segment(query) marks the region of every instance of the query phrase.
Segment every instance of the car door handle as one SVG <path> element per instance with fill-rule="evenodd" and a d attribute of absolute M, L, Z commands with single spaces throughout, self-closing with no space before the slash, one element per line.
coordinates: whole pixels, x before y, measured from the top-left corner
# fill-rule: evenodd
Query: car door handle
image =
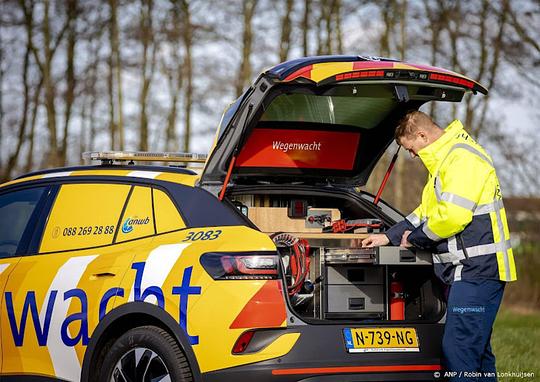
<path fill-rule="evenodd" d="M 108 278 L 115 277 L 116 275 L 116 273 L 108 271 L 103 271 L 105 272 L 101 272 L 93 273 L 89 278 L 90 280 L 94 280 Z"/>
<path fill-rule="evenodd" d="M 97 267 L 93 269 L 90 277 L 88 277 L 92 280 L 114 277 L 122 273 L 122 267 L 114 266 L 106 265 L 108 266 L 103 266 Z"/>

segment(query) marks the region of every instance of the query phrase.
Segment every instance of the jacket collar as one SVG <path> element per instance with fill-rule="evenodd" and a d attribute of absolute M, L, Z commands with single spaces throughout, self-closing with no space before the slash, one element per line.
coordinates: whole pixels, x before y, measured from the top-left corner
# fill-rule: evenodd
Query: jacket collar
<path fill-rule="evenodd" d="M 432 176 L 438 169 L 438 168 L 441 161 L 446 157 L 447 153 L 451 146 L 450 144 L 451 140 L 463 130 L 463 124 L 458 120 L 453 120 L 445 129 L 444 134 L 435 141 L 419 151 L 418 155 Z"/>

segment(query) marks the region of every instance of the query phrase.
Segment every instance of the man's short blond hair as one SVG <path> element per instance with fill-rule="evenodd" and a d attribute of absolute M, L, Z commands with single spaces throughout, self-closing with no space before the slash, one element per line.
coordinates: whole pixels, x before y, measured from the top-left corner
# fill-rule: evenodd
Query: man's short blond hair
<path fill-rule="evenodd" d="M 428 128 L 432 126 L 439 127 L 426 113 L 416 110 L 408 112 L 400 121 L 397 128 L 395 132 L 395 138 L 398 143 L 400 143 L 400 138 L 405 137 L 409 138 L 413 137 L 414 133 L 418 131 L 420 127 Z"/>

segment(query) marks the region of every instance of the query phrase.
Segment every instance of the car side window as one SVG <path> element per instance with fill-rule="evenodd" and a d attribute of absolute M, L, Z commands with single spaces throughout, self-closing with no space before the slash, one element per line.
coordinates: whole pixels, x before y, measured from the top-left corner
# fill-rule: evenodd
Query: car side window
<path fill-rule="evenodd" d="M 173 231 L 187 227 L 181 216 L 176 206 L 165 192 L 157 189 L 153 189 L 154 210 L 156 223 L 157 234 Z"/>
<path fill-rule="evenodd" d="M 124 213 L 120 222 L 120 226 L 118 232 L 116 242 L 120 242 L 150 236 L 155 234 L 154 217 L 152 207 L 152 189 L 149 187 L 135 186 L 129 198 Z"/>
<path fill-rule="evenodd" d="M 46 187 L 37 187 L 10 192 L 0 195 L 0 258 L 10 257 L 15 256 L 21 240 L 39 201 L 43 195 Z"/>
<path fill-rule="evenodd" d="M 41 242 L 40 253 L 82 249 L 112 244 L 115 232 L 131 186 L 118 184 L 93 183 L 79 183 L 75 184 L 65 184 L 61 186 L 51 211 Z"/>

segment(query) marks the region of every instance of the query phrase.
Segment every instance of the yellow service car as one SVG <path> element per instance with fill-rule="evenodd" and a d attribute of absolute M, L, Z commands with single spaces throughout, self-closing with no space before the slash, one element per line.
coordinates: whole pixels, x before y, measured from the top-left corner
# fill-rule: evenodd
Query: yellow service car
<path fill-rule="evenodd" d="M 430 101 L 459 102 L 466 92 L 488 93 L 479 83 L 442 69 L 361 56 L 327 56 L 288 61 L 267 71 L 224 113 L 214 147 L 201 175 L 184 168 L 132 164 L 138 161 L 190 162 L 204 161 L 204 157 L 178 157 L 169 153 L 92 153 L 88 156 L 103 163 L 91 166 L 47 170 L 26 175 L 0 186 L 0 376 L 2 381 L 30 380 L 99 381 L 351 381 L 434 380 L 441 369 L 440 346 L 445 310 L 442 287 L 433 277 L 431 255 L 395 247 L 361 249 L 359 243 L 368 231 L 383 231 L 404 217 L 373 195 L 358 191 L 391 141 L 397 120 L 406 112 Z"/>

